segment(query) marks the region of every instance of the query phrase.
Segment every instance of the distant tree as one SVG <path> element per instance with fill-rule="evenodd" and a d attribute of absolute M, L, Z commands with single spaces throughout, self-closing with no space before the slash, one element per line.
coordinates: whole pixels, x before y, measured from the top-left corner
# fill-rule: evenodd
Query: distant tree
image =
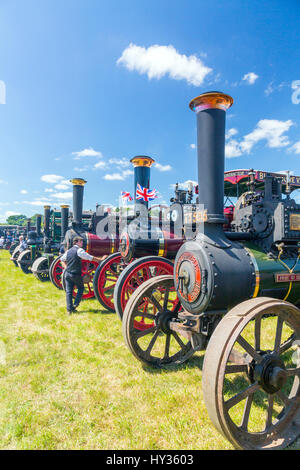
<path fill-rule="evenodd" d="M 19 225 L 24 226 L 26 225 L 27 217 L 26 215 L 21 214 L 19 215 L 12 215 L 8 217 L 7 218 L 7 224 L 14 225 Z"/>

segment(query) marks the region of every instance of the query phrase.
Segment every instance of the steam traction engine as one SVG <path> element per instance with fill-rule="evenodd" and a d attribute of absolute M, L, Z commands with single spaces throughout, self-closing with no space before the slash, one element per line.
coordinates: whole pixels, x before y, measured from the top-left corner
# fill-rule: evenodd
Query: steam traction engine
<path fill-rule="evenodd" d="M 174 259 L 179 248 L 185 240 L 184 227 L 184 209 L 188 206 L 192 207 L 193 191 L 192 182 L 188 190 L 180 189 L 177 183 L 175 187 L 175 196 L 170 199 L 171 205 L 168 207 L 164 218 L 161 216 L 157 219 L 148 216 L 145 221 L 141 220 L 137 223 L 132 224 L 122 232 L 120 239 L 120 251 L 124 264 L 124 268 L 119 277 L 114 288 L 114 304 L 115 310 L 120 319 L 122 319 L 124 309 L 130 297 L 137 287 L 150 278 L 166 274 L 173 274 Z"/>
<path fill-rule="evenodd" d="M 149 190 L 150 184 L 150 171 L 154 160 L 148 156 L 136 156 L 131 159 L 134 169 L 134 213 L 131 218 L 127 218 L 125 227 L 121 222 L 120 226 L 122 230 L 120 238 L 119 251 L 111 255 L 98 266 L 94 278 L 94 291 L 99 302 L 107 309 L 116 313 L 122 319 L 123 309 L 128 298 L 136 287 L 146 279 L 154 275 L 171 274 L 173 270 L 173 263 L 166 256 L 167 252 L 174 257 L 182 241 L 177 240 L 173 233 L 171 241 L 169 231 L 162 228 L 162 220 L 163 208 L 158 206 L 159 212 L 157 217 L 151 217 L 147 198 L 138 200 L 136 190 L 138 185 Z M 146 243 L 140 235 L 147 232 L 147 238 Z"/>
<path fill-rule="evenodd" d="M 43 282 L 50 280 L 49 271 L 52 262 L 59 253 L 60 247 L 64 238 L 64 235 L 68 227 L 69 209 L 69 205 L 61 205 L 61 211 L 59 212 L 54 209 L 51 212 L 50 206 L 45 205 L 44 208 L 43 244 L 38 256 L 36 256 L 32 265 L 31 270 L 37 279 Z"/>
<path fill-rule="evenodd" d="M 197 350 L 206 348 L 202 379 L 204 400 L 214 425 L 236 448 L 253 449 L 285 448 L 300 435 L 300 309 L 300 273 L 299 252 L 300 230 L 300 207 L 290 196 L 291 182 L 266 174 L 263 190 L 257 190 L 253 176 L 248 189 L 238 200 L 229 232 L 223 231 L 224 217 L 223 210 L 225 127 L 225 113 L 233 102 L 231 97 L 218 92 L 210 92 L 199 96 L 190 102 L 190 108 L 197 114 L 199 202 L 202 206 L 200 213 L 203 223 L 195 240 L 185 242 L 178 251 L 174 267 L 174 276 L 163 276 L 147 281 L 136 290 L 127 303 L 123 318 L 123 333 L 129 349 L 142 363 L 159 366 L 183 362 Z M 143 320 L 147 327 L 142 330 L 138 327 Z M 282 196 L 282 182 L 286 196 Z"/>

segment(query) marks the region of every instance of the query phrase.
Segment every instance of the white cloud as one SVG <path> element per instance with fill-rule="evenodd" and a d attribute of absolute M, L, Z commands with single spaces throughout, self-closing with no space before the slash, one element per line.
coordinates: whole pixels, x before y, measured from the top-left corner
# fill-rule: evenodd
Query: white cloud
<path fill-rule="evenodd" d="M 41 199 L 37 199 L 32 201 L 24 201 L 23 204 L 25 204 L 35 206 L 44 206 L 45 204 L 50 202 L 50 201 L 43 198 L 39 198 Z"/>
<path fill-rule="evenodd" d="M 196 149 L 196 144 L 192 143 L 191 145 L 190 143 L 190 148 L 192 149 Z"/>
<path fill-rule="evenodd" d="M 125 179 L 123 175 L 120 173 L 114 173 L 112 174 L 108 174 L 104 175 L 103 179 L 104 178 L 106 180 L 111 180 L 109 181 L 118 180 L 123 180 Z"/>
<path fill-rule="evenodd" d="M 74 159 L 79 159 L 83 157 L 94 157 L 103 158 L 102 152 L 96 151 L 91 147 L 90 147 L 77 152 L 72 152 L 72 155 L 76 155 Z"/>
<path fill-rule="evenodd" d="M 154 167 L 158 169 L 159 171 L 164 172 L 172 170 L 172 167 L 169 165 L 162 165 L 159 163 L 155 163 Z"/>
<path fill-rule="evenodd" d="M 237 157 L 245 153 L 250 153 L 254 145 L 265 139 L 267 147 L 272 148 L 279 148 L 287 146 L 290 144 L 287 135 L 284 135 L 294 123 L 290 120 L 284 121 L 263 119 L 259 121 L 252 132 L 244 136 L 240 142 L 234 139 L 228 140 L 225 147 L 225 156 L 228 158 Z M 231 135 L 235 135 L 235 133 L 231 133 Z"/>
<path fill-rule="evenodd" d="M 107 174 L 102 177 L 106 180 L 111 180 L 109 181 L 117 180 L 121 181 L 125 180 L 126 177 L 134 174 L 134 171 L 132 170 L 122 170 L 124 171 L 116 172 L 111 174 Z"/>
<path fill-rule="evenodd" d="M 200 86 L 203 82 L 205 78 L 212 70 L 212 69 L 204 65 L 202 61 L 194 55 L 188 56 L 178 53 L 172 45 L 166 46 L 154 45 L 147 48 L 141 47 L 131 43 L 123 52 L 117 63 L 123 65 L 131 71 L 136 71 L 141 74 L 147 74 L 149 79 L 155 78 L 159 79 L 166 75 L 175 80 L 185 80 L 190 84 L 196 86 Z"/>
<path fill-rule="evenodd" d="M 55 189 L 61 190 L 65 190 L 69 189 L 69 185 L 63 184 L 57 184 L 53 187 L 55 187 Z"/>
<path fill-rule="evenodd" d="M 48 175 L 44 175 L 41 177 L 41 181 L 52 184 L 58 183 L 65 178 L 63 177 L 58 175 L 50 174 L 46 174 Z"/>
<path fill-rule="evenodd" d="M 61 192 L 57 193 L 54 193 L 50 196 L 55 198 L 58 199 L 72 199 L 73 195 L 73 193 L 71 192 Z"/>
<path fill-rule="evenodd" d="M 126 177 L 134 174 L 134 171 L 132 170 L 124 170 L 122 173 L 123 176 Z"/>
<path fill-rule="evenodd" d="M 233 128 L 232 128 L 230 129 L 229 129 L 225 136 L 226 139 L 230 139 L 230 138 L 238 133 L 237 129 Z"/>
<path fill-rule="evenodd" d="M 245 74 L 242 79 L 243 80 L 245 81 L 250 85 L 254 84 L 255 82 L 259 77 L 258 75 L 252 72 L 248 72 L 250 73 Z"/>
<path fill-rule="evenodd" d="M 97 162 L 94 166 L 95 169 L 102 169 L 106 167 L 106 163 L 104 161 L 101 161 Z"/>
<path fill-rule="evenodd" d="M 23 189 L 20 191 L 20 194 L 26 194 L 29 192 L 27 190 Z"/>
<path fill-rule="evenodd" d="M 109 163 L 112 164 L 117 165 L 123 167 L 127 167 L 131 165 L 130 161 L 129 161 L 124 158 L 118 159 L 114 158 L 110 158 L 112 159 L 109 159 Z"/>
<path fill-rule="evenodd" d="M 296 154 L 300 154 L 300 141 L 298 141 L 290 147 L 289 150 L 290 151 Z"/>
<path fill-rule="evenodd" d="M 255 144 L 261 140 L 267 140 L 267 146 L 271 148 L 278 148 L 283 147 L 289 145 L 289 141 L 287 136 L 282 134 L 288 131 L 293 124 L 291 120 L 284 121 L 264 119 L 259 121 L 254 131 L 244 137 L 241 146 L 245 152 L 249 153 L 252 148 Z"/>
<path fill-rule="evenodd" d="M 19 215 L 19 214 L 18 212 L 10 211 L 6 211 L 5 214 L 6 218 L 7 217 L 15 215 Z"/>
<path fill-rule="evenodd" d="M 52 193 L 50 192 L 54 192 L 54 189 L 50 188 L 45 188 L 45 192 Z"/>
<path fill-rule="evenodd" d="M 232 139 L 232 140 L 225 144 L 225 157 L 228 158 L 238 157 L 238 156 L 242 155 L 241 145 L 236 140 Z"/>

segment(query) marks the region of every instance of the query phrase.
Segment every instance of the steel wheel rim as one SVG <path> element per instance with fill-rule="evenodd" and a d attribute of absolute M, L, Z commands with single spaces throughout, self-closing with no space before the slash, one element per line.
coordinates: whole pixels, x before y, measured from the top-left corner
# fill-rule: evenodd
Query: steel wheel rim
<path fill-rule="evenodd" d="M 236 448 L 256 450 L 260 449 L 283 448 L 295 440 L 300 433 L 300 361 L 298 358 L 296 366 L 286 368 L 289 383 L 284 384 L 276 391 L 270 392 L 271 383 L 274 379 L 276 359 L 286 357 L 296 340 L 300 338 L 300 329 L 299 310 L 290 303 L 266 298 L 259 298 L 244 302 L 230 311 L 223 319 L 216 329 L 209 343 L 205 357 L 203 373 L 203 389 L 204 399 L 210 416 L 215 426 Z M 274 324 L 274 350 L 264 351 L 263 347 L 257 348 L 258 343 L 263 344 L 262 324 L 267 323 L 268 317 Z M 282 335 L 283 328 L 287 326 L 295 332 L 284 341 Z M 244 339 L 246 328 L 251 328 L 252 321 L 253 337 L 251 342 Z M 231 385 L 232 389 L 240 383 L 240 390 L 236 392 L 229 398 L 225 396 Z M 244 357 L 238 355 L 237 346 L 244 352 Z M 255 420 L 260 415 L 264 417 L 256 425 Z M 246 378 L 242 383 L 241 374 Z M 264 315 L 273 315 L 272 318 Z"/>
<path fill-rule="evenodd" d="M 50 268 L 50 273 L 49 271 L 51 281 L 57 288 L 62 290 L 63 288 L 62 280 L 63 268 L 59 257 L 55 260 L 53 262 Z"/>
<path fill-rule="evenodd" d="M 123 334 L 127 345 L 136 358 L 145 364 L 157 367 L 164 367 L 170 365 L 180 364 L 184 362 L 193 355 L 194 351 L 190 341 L 184 339 L 175 332 L 166 330 L 167 321 L 162 321 L 169 316 L 173 318 L 177 316 L 181 306 L 178 299 L 172 300 L 173 308 L 170 308 L 170 303 L 166 300 L 166 293 L 173 293 L 174 287 L 173 276 L 165 275 L 147 281 L 141 286 L 136 291 L 131 297 L 128 302 L 125 309 L 122 323 L 123 329 Z M 157 308 L 149 310 L 149 302 L 143 313 L 141 310 L 141 299 L 147 299 Z M 159 291 L 161 295 L 158 301 L 153 301 L 153 291 Z M 162 347 L 158 353 L 154 354 L 154 350 L 159 339 Z M 144 318 L 146 326 L 141 327 L 140 317 Z M 145 342 L 143 348 L 139 342 L 141 339 Z M 158 305 L 162 306 L 162 311 L 159 311 Z"/>

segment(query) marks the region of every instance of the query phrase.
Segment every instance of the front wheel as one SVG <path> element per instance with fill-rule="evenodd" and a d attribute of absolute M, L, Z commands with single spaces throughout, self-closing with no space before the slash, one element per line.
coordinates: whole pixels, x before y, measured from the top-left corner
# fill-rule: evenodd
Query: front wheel
<path fill-rule="evenodd" d="M 165 275 L 150 279 L 141 285 L 131 296 L 125 308 L 122 322 L 123 336 L 128 347 L 134 356 L 144 364 L 149 366 L 162 367 L 183 363 L 193 355 L 196 350 L 202 348 L 202 339 L 199 334 L 193 333 L 187 336 L 174 328 L 179 317 L 181 306 L 175 290 L 173 276 L 169 275 Z"/>
<path fill-rule="evenodd" d="M 227 313 L 217 326 L 208 344 L 203 367 L 203 391 L 204 399 L 210 418 L 215 426 L 236 448 L 253 450 L 268 449 L 282 449 L 291 444 L 300 434 L 300 310 L 290 303 L 275 299 L 263 297 L 242 302 Z"/>

